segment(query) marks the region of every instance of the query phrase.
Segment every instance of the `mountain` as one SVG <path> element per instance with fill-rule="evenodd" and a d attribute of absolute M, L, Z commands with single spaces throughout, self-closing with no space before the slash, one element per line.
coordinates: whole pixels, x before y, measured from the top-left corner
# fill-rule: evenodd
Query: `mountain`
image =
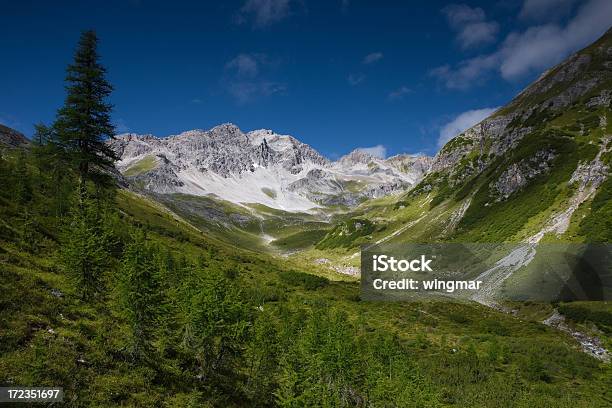
<path fill-rule="evenodd" d="M 322 257 L 321 250 L 327 250 L 328 258 L 346 268 L 359 266 L 359 245 L 417 242 L 512 243 L 517 247 L 498 266 L 489 270 L 482 278 L 489 290 L 473 300 L 488 304 L 501 295 L 545 293 L 553 298 L 563 292 L 543 270 L 528 270 L 529 265 L 547 252 L 541 243 L 612 242 L 612 181 L 610 174 L 612 149 L 612 31 L 608 31 L 597 41 L 545 73 L 508 104 L 448 142 L 433 159 L 430 169 L 418 184 L 398 198 L 371 200 L 352 210 L 318 242 L 315 250 L 301 256 L 315 260 Z M 352 227 L 357 224 L 369 227 L 357 229 Z"/>
<path fill-rule="evenodd" d="M 22 147 L 26 146 L 30 144 L 29 140 L 22 134 L 19 132 L 6 126 L 0 124 L 0 145 L 4 145 L 10 147 Z"/>
<path fill-rule="evenodd" d="M 610 105 L 612 42 L 609 35 L 548 72 L 505 107 L 451 141 L 433 158 L 400 155 L 385 160 L 357 150 L 333 163 L 296 139 L 266 131 L 244 133 L 231 124 L 161 139 L 151 136 L 124 135 L 111 143 L 122 158 L 119 166 L 129 183 L 129 189 L 83 183 L 77 174 L 78 163 L 62 161 L 61 150 L 18 149 L 7 147 L 22 144 L 12 131 L 0 148 L 0 383 L 14 386 L 45 384 L 62 388 L 65 406 L 344 407 L 606 407 L 612 399 L 610 349 L 612 342 L 612 304 L 608 301 L 498 302 L 497 294 L 555 292 L 554 271 L 523 270 L 522 266 L 537 263 L 542 242 L 610 242 L 612 230 Z M 412 242 L 510 242 L 516 248 L 480 276 L 487 288 L 468 302 L 368 301 L 357 278 L 360 250 L 378 244 Z M 455 268 L 472 262 L 443 254 Z M 590 284 L 604 294 L 602 280 Z M 258 253 L 276 248 L 279 254 Z"/>
<path fill-rule="evenodd" d="M 462 212 L 453 231 L 446 234 L 476 241 L 491 239 L 503 240 L 540 239 L 547 233 L 564 234 L 569 230 L 571 216 L 582 206 L 581 216 L 585 218 L 576 232 L 584 239 L 593 238 L 585 223 L 596 215 L 584 206 L 598 194 L 605 195 L 609 191 L 610 149 L 612 127 L 608 120 L 611 112 L 612 72 L 612 31 L 608 31 L 602 38 L 545 73 L 507 105 L 447 143 L 434 158 L 430 173 L 413 192 L 412 197 L 424 192 L 432 195 L 432 208 L 441 202 L 462 203 Z M 527 226 L 528 221 L 540 214 L 542 219 Z"/>
<path fill-rule="evenodd" d="M 207 131 L 195 130 L 164 138 L 147 135 L 124 134 L 109 142 L 120 158 L 117 167 L 134 185 L 146 191 L 161 194 L 180 193 L 197 196 L 211 196 L 234 203 L 255 203 L 290 212 L 310 211 L 321 207 L 338 205 L 352 207 L 366 199 L 403 191 L 412 186 L 427 172 L 431 161 L 430 157 L 401 155 L 385 160 L 377 158 L 359 150 L 355 151 L 335 162 L 331 162 L 311 147 L 290 136 L 277 134 L 269 130 L 257 130 L 245 133 L 233 124 L 222 124 Z"/>

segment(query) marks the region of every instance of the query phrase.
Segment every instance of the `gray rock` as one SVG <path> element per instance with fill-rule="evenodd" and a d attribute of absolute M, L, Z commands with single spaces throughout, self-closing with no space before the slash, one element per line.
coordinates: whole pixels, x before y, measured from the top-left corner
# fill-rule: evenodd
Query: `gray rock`
<path fill-rule="evenodd" d="M 496 181 L 490 184 L 491 195 L 494 197 L 495 201 L 503 201 L 507 199 L 513 194 L 527 185 L 529 181 L 541 174 L 549 171 L 551 162 L 555 159 L 555 153 L 551 150 L 540 150 L 532 158 L 524 159 L 517 163 L 512 163 L 500 176 Z"/>

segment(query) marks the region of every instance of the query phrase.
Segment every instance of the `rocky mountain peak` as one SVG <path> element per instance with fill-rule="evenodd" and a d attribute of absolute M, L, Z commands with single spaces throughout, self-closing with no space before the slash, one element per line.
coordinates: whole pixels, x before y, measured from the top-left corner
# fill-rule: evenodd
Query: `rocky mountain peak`
<path fill-rule="evenodd" d="M 149 135 L 142 136 L 129 134 L 108 142 L 120 157 L 117 167 L 146 190 L 158 193 L 168 193 L 177 192 L 196 195 L 214 195 L 233 202 L 257 202 L 276 208 L 301 211 L 327 204 L 355 205 L 364 198 L 401 191 L 409 187 L 424 174 L 423 168 L 415 162 L 404 162 L 403 167 L 386 165 L 384 161 L 358 149 L 337 162 L 331 162 L 310 146 L 289 135 L 281 135 L 265 128 L 244 133 L 235 124 L 227 123 L 206 130 L 193 130 L 165 138 L 159 138 Z M 373 159 L 378 163 L 374 166 L 367 166 Z M 356 190 L 355 181 L 361 183 Z"/>
<path fill-rule="evenodd" d="M 375 156 L 372 155 L 361 149 L 355 149 L 348 154 L 340 158 L 340 163 L 347 164 L 367 164 L 374 160 L 375 160 Z"/>
<path fill-rule="evenodd" d="M 213 134 L 221 133 L 222 134 L 230 134 L 242 133 L 242 132 L 239 128 L 239 127 L 232 123 L 227 122 L 229 123 L 224 123 L 216 126 L 210 129 L 209 132 Z"/>

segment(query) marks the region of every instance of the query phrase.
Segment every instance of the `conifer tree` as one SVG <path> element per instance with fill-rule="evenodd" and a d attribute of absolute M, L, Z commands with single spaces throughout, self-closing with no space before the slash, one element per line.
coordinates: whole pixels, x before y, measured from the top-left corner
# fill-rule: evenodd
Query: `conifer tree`
<path fill-rule="evenodd" d="M 193 352 L 198 363 L 199 377 L 206 381 L 213 381 L 213 375 L 221 383 L 228 384 L 234 368 L 241 356 L 242 348 L 250 322 L 247 304 L 242 300 L 240 290 L 236 283 L 224 275 L 222 271 L 211 269 L 196 277 L 192 275 L 185 280 L 183 296 L 186 301 L 184 306 L 185 322 L 183 344 L 187 349 Z"/>
<path fill-rule="evenodd" d="M 139 359 L 147 359 L 151 357 L 154 332 L 160 312 L 162 298 L 159 280 L 159 264 L 155 258 L 155 251 L 146 241 L 144 233 L 138 229 L 133 235 L 132 242 L 127 245 L 124 252 L 120 273 L 121 285 L 121 297 L 126 317 L 131 329 L 133 356 Z"/>
<path fill-rule="evenodd" d="M 63 216 L 68 207 L 67 203 L 74 186 L 66 170 L 67 164 L 65 154 L 57 142 L 57 138 L 53 128 L 42 124 L 35 125 L 35 132 L 33 138 L 33 146 L 32 151 L 34 154 L 40 182 L 41 193 L 46 196 L 46 207 L 49 212 L 54 214 L 58 219 Z"/>
<path fill-rule="evenodd" d="M 67 67 L 67 95 L 63 107 L 58 110 L 56 122 L 54 124 L 54 141 L 66 155 L 67 160 L 78 173 L 79 177 L 79 195 L 81 202 L 86 192 L 85 184 L 88 179 L 98 183 L 106 179 L 104 171 L 109 169 L 117 159 L 116 155 L 105 142 L 108 138 L 114 138 L 114 129 L 110 117 L 112 106 L 106 101 L 113 88 L 105 78 L 106 69 L 100 64 L 99 57 L 97 50 L 98 40 L 95 32 L 90 30 L 82 33 L 74 58 L 74 62 Z"/>
<path fill-rule="evenodd" d="M 64 270 L 72 280 L 74 285 L 82 299 L 89 300 L 103 288 L 103 274 L 109 267 L 111 263 L 111 257 L 108 249 L 112 241 L 110 232 L 105 227 L 105 219 L 107 212 L 99 208 L 98 203 L 86 196 L 80 206 L 74 206 L 62 235 L 60 251 L 60 260 Z"/>
<path fill-rule="evenodd" d="M 26 155 L 24 151 L 19 151 L 17 155 L 17 160 L 15 166 L 13 177 L 13 183 L 12 187 L 14 190 L 14 198 L 16 202 L 22 206 L 31 201 L 33 193 Z"/>

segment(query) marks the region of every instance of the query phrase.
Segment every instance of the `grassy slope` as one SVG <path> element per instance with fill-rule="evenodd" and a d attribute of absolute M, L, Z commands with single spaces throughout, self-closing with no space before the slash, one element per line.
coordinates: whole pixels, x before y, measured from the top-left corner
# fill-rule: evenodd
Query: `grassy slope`
<path fill-rule="evenodd" d="M 140 160 L 125 170 L 124 175 L 127 177 L 135 176 L 149 171 L 154 169 L 156 165 L 156 158 L 153 156 L 147 156 Z"/>
<path fill-rule="evenodd" d="M 237 250 L 219 241 L 212 240 L 154 203 L 129 193 L 121 192 L 118 202 L 124 214 L 124 222 L 149 225 L 149 237 L 177 254 L 193 257 L 205 256 L 229 269 L 234 268 L 240 271 L 240 280 L 255 288 L 264 307 L 275 309 L 285 305 L 333 308 L 344 311 L 363 333 L 388 332 L 397 334 L 418 371 L 424 376 L 439 404 L 459 406 L 505 406 L 512 400 L 516 406 L 599 406 L 611 402 L 610 369 L 580 352 L 572 339 L 540 324 L 520 320 L 477 305 L 379 303 L 359 302 L 357 283 L 333 281 L 319 289 L 309 290 L 291 283 L 283 274 L 292 266 L 266 256 Z M 26 385 L 63 385 L 68 399 L 76 404 L 92 400 L 103 406 L 119 404 L 142 406 L 176 404 L 181 394 L 189 392 L 189 385 L 161 385 L 151 370 L 120 359 L 123 321 L 103 303 L 83 304 L 71 294 L 70 286 L 47 252 L 29 253 L 20 250 L 10 240 L 4 239 L 0 243 L 0 303 L 4 312 L 0 320 L 0 383 Z M 52 295 L 58 289 L 63 296 Z M 10 217 L 6 210 L 2 217 Z"/>
<path fill-rule="evenodd" d="M 303 249 L 314 245 L 325 233 L 329 226 L 322 214 L 292 213 L 275 209 L 258 204 L 240 205 L 210 197 L 178 194 L 158 195 L 153 197 L 162 203 L 208 235 L 235 246 L 260 252 L 275 254 Z"/>

